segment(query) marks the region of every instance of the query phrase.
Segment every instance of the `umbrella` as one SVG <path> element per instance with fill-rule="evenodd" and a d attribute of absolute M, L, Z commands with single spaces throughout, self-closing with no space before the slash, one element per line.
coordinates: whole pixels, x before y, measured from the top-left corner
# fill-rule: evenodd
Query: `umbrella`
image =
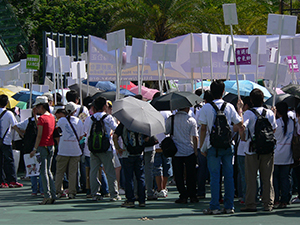
<path fill-rule="evenodd" d="M 155 108 L 160 111 L 167 110 L 174 110 L 193 106 L 203 101 L 204 100 L 197 95 L 196 95 L 190 92 L 172 92 L 165 95 L 158 97 L 151 101 L 151 105 Z"/>
<path fill-rule="evenodd" d="M 289 94 L 278 94 L 280 95 L 276 95 L 275 102 L 275 104 L 282 101 L 287 103 L 290 108 L 295 108 L 300 102 L 300 97 Z M 265 103 L 265 105 L 269 105 L 272 106 L 273 100 L 274 95 L 273 97 L 272 95 L 272 97 L 268 99 Z"/>
<path fill-rule="evenodd" d="M 29 91 L 29 89 L 21 87 L 22 86 L 9 85 L 4 86 L 2 87 L 8 89 L 11 91 L 15 93 L 17 93 L 21 91 Z"/>
<path fill-rule="evenodd" d="M 232 104 L 235 106 L 236 106 L 238 98 L 238 96 L 234 94 L 230 93 L 226 94 L 223 98 L 223 100 Z M 243 97 L 242 95 L 241 97 Z"/>
<path fill-rule="evenodd" d="M 280 89 L 282 90 L 282 91 L 289 94 L 299 96 L 300 98 L 300 85 L 296 84 L 290 84 Z"/>
<path fill-rule="evenodd" d="M 127 129 L 132 131 L 141 133 L 150 136 L 165 132 L 165 121 L 162 115 L 154 108 L 147 102 L 139 100 L 133 97 L 126 97 L 126 98 L 118 100 L 113 103 L 113 114 Z"/>
<path fill-rule="evenodd" d="M 19 103 L 15 106 L 18 107 L 21 109 L 27 109 L 27 103 L 25 102 L 19 101 Z"/>
<path fill-rule="evenodd" d="M 251 91 L 256 88 L 260 89 L 264 94 L 265 99 L 267 99 L 271 97 L 271 95 L 269 91 L 264 87 L 260 85 L 250 81 L 246 80 L 239 80 L 239 84 L 240 94 L 242 96 L 249 96 Z M 237 95 L 237 88 L 236 81 L 229 80 L 224 82 L 225 86 L 225 91 Z"/>
<path fill-rule="evenodd" d="M 93 95 L 92 98 L 93 99 L 95 99 L 101 96 L 101 97 L 105 97 L 106 99 L 111 101 L 115 101 L 116 97 L 116 92 L 114 91 L 109 91 L 107 92 L 99 92 Z M 125 95 L 121 94 L 120 93 L 120 98 L 124 98 Z"/>
<path fill-rule="evenodd" d="M 104 91 L 97 88 L 92 86 L 89 86 L 89 95 L 91 96 L 95 94 L 100 91 Z M 84 84 L 82 84 L 82 96 L 83 98 L 87 97 L 87 93 L 88 85 Z M 78 84 L 74 84 L 70 86 L 69 87 L 70 90 L 76 90 L 79 94 L 80 90 L 80 85 Z"/>
<path fill-rule="evenodd" d="M 283 92 L 280 88 L 276 88 L 276 94 L 283 94 L 286 92 Z M 273 95 L 274 94 L 274 90 L 272 88 L 266 87 L 267 90 Z"/>
<path fill-rule="evenodd" d="M 153 89 L 145 87 L 146 86 L 141 86 L 141 94 L 144 98 L 148 99 L 152 99 L 154 94 L 158 92 L 159 92 L 157 89 Z M 139 89 L 138 86 L 136 86 L 132 88 L 131 87 L 130 91 L 136 94 L 138 94 Z"/>
<path fill-rule="evenodd" d="M 97 85 L 96 83 L 96 88 L 97 88 L 101 89 L 105 91 L 116 91 L 116 85 L 109 81 L 98 81 Z"/>
<path fill-rule="evenodd" d="M 14 108 L 18 103 L 19 102 L 15 99 L 11 97 L 15 94 L 15 93 L 11 91 L 8 89 L 4 88 L 0 88 L 0 93 L 1 95 L 4 94 L 8 96 L 8 100 L 9 100 L 7 107 L 10 108 Z"/>
<path fill-rule="evenodd" d="M 12 98 L 13 98 L 18 101 L 28 102 L 30 97 L 30 91 L 21 91 L 17 93 L 12 96 Z M 32 100 L 35 101 L 36 97 L 39 96 L 43 95 L 43 93 L 42 92 L 32 91 Z"/>
<path fill-rule="evenodd" d="M 130 82 L 129 85 L 121 85 L 121 89 L 122 88 L 129 90 L 137 85 L 133 84 L 135 83 Z"/>

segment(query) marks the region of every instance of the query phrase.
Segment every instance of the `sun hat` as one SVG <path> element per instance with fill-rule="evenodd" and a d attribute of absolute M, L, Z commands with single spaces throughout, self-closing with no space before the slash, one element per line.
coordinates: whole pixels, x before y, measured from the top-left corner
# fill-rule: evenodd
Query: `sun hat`
<path fill-rule="evenodd" d="M 37 97 L 34 104 L 32 105 L 35 106 L 39 104 L 49 103 L 48 102 L 48 98 L 45 96 L 37 96 Z"/>

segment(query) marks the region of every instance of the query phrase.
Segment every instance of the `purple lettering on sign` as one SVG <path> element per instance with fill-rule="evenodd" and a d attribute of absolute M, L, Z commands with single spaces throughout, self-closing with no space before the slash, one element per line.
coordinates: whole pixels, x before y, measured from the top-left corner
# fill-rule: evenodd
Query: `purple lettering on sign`
<path fill-rule="evenodd" d="M 236 48 L 236 57 L 237 65 L 250 65 L 251 63 L 251 54 L 248 54 L 248 48 Z"/>

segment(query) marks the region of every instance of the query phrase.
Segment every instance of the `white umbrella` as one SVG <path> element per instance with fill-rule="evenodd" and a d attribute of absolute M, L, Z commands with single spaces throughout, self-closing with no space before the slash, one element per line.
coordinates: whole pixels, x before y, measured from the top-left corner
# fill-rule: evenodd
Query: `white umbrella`
<path fill-rule="evenodd" d="M 133 97 L 126 97 L 126 98 L 118 100 L 113 103 L 113 114 L 127 129 L 132 131 L 141 133 L 150 136 L 165 132 L 165 121 L 162 115 L 151 105 L 147 102 L 142 101 L 137 99 Z"/>
<path fill-rule="evenodd" d="M 2 87 L 8 89 L 11 91 L 15 93 L 17 93 L 21 91 L 29 91 L 29 89 L 19 86 L 11 85 L 7 85 Z"/>

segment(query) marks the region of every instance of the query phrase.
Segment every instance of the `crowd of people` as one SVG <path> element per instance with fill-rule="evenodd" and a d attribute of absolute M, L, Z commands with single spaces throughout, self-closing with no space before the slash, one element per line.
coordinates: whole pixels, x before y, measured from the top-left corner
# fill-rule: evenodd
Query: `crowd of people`
<path fill-rule="evenodd" d="M 300 187 L 300 119 L 300 105 L 293 110 L 284 102 L 280 102 L 270 109 L 264 107 L 264 94 L 258 89 L 251 90 L 250 96 L 238 100 L 235 106 L 223 100 L 225 86 L 222 81 L 216 80 L 210 85 L 210 90 L 203 93 L 204 102 L 191 107 L 180 108 L 174 111 L 159 111 L 165 120 L 165 132 L 151 137 L 144 134 L 128 130 L 125 126 L 112 115 L 112 102 L 101 96 L 94 100 L 89 97 L 84 99 L 84 105 L 79 105 L 78 93 L 72 89 L 66 96 L 68 102 L 65 106 L 61 104 L 53 105 L 53 94 L 46 94 L 38 97 L 33 105 L 32 116 L 22 122 L 18 122 L 14 113 L 7 109 L 8 97 L 0 94 L 0 165 L 2 172 L 0 179 L 1 188 L 15 188 L 24 186 L 17 181 L 12 150 L 13 137 L 18 135 L 24 140 L 19 147 L 15 140 L 14 147 L 21 150 L 22 154 L 30 154 L 30 157 L 38 157 L 40 162 L 40 176 L 30 176 L 33 197 L 39 192 L 45 197 L 39 204 L 51 204 L 62 198 L 75 199 L 78 192 L 83 192 L 95 202 L 109 196 L 111 201 L 122 201 L 121 195 L 125 194 L 125 200 L 120 206 L 129 208 L 134 207 L 137 200 L 139 207 L 145 207 L 147 201 L 168 197 L 168 181 L 174 181 L 180 195 L 175 204 L 196 203 L 207 197 L 206 184 L 210 180 L 211 198 L 209 208 L 202 210 L 205 215 L 234 214 L 234 198 L 238 196 L 240 204 L 244 204 L 241 212 L 256 212 L 260 200 L 264 211 L 271 211 L 276 208 L 284 208 L 291 203 L 300 203 L 300 197 L 292 198 L 293 187 Z M 166 157 L 160 144 L 164 138 L 170 134 L 177 148 L 176 154 L 172 157 Z M 140 95 L 135 95 L 141 101 L 146 100 Z M 198 89 L 195 94 L 202 95 L 202 90 Z M 160 97 L 159 91 L 153 98 Z M 224 198 L 222 191 L 222 184 L 224 184 Z M 222 210 L 220 204 L 225 205 Z"/>

